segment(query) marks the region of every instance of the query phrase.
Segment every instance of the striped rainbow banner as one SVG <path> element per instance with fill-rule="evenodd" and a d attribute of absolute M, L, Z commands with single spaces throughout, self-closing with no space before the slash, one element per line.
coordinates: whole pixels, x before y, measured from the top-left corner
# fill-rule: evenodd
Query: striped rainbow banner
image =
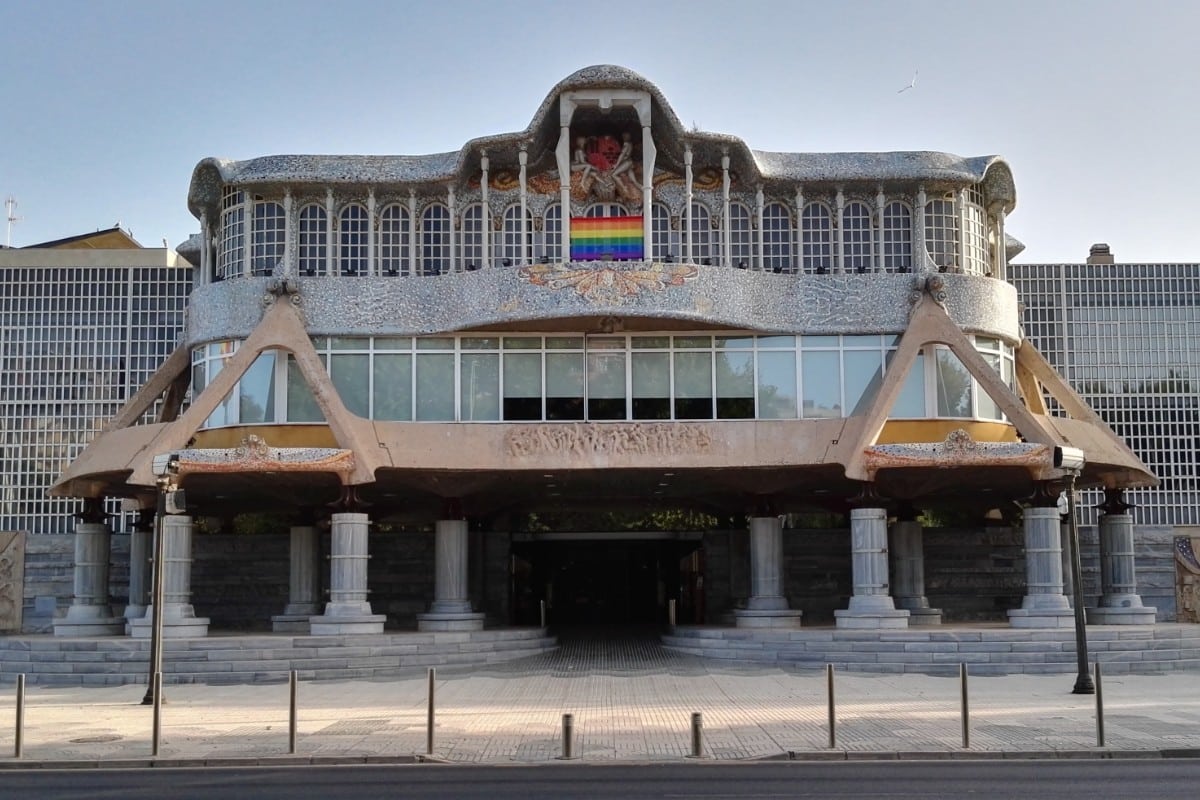
<path fill-rule="evenodd" d="M 572 261 L 601 260 L 640 260 L 644 257 L 643 240 L 643 216 L 630 216 L 570 218 L 570 257 Z"/>

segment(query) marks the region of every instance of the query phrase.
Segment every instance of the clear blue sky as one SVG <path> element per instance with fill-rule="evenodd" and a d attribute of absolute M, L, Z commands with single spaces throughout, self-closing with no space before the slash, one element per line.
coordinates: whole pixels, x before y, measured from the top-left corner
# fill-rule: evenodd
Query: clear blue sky
<path fill-rule="evenodd" d="M 1200 3 L 1177 0 L 845 2 L 679 0 L 675 2 L 378 2 L 307 0 L 186 3 L 169 0 L 0 0 L 0 196 L 17 198 L 14 247 L 122 224 L 147 246 L 176 245 L 199 228 L 185 206 L 191 170 L 205 156 L 244 158 L 283 153 L 413 154 L 454 150 L 476 136 L 522 130 L 555 82 L 585 65 L 613 62 L 637 70 L 660 88 L 685 124 L 739 136 L 755 149 L 789 151 L 939 150 L 968 156 L 1000 153 L 1014 169 L 1019 202 L 1007 229 L 1028 245 L 1022 261 L 1081 261 L 1092 242 L 1107 241 L 1121 261 L 1200 261 L 1194 231 L 1200 221 L 1200 171 L 1195 154 L 1200 133 Z M 898 93 L 920 70 L 914 90 Z"/>

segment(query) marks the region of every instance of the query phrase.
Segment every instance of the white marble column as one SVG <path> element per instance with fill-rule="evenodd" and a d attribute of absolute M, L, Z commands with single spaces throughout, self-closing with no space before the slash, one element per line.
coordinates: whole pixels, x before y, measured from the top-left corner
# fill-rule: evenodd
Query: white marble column
<path fill-rule="evenodd" d="M 320 564 L 317 528 L 311 524 L 291 527 L 289 555 L 290 564 L 289 601 L 282 614 L 271 617 L 274 632 L 310 633 L 310 617 L 317 615 L 320 610 L 319 585 L 318 579 Z"/>
<path fill-rule="evenodd" d="M 331 515 L 331 539 L 329 599 L 323 614 L 309 617 L 311 635 L 330 635 L 382 633 L 386 616 L 373 614 L 368 598 L 368 544 L 369 518 L 367 514 L 344 512 Z"/>
<path fill-rule="evenodd" d="M 853 595 L 847 609 L 834 610 L 836 625 L 840 628 L 878 629 L 883 628 L 908 628 L 909 610 L 897 609 L 889 592 L 888 571 L 887 516 L 885 508 L 853 508 L 850 515 L 851 530 Z"/>
<path fill-rule="evenodd" d="M 479 630 L 483 628 L 484 614 L 473 612 L 468 594 L 468 521 L 461 519 L 437 520 L 435 528 L 435 597 L 429 612 L 417 615 L 418 629 L 422 631 L 450 631 Z"/>
<path fill-rule="evenodd" d="M 1094 624 L 1155 624 L 1156 608 L 1146 607 L 1137 591 L 1135 565 L 1132 516 L 1127 513 L 1128 507 L 1119 497 L 1119 493 L 1110 493 L 1101 509 L 1105 512 L 1099 517 L 1099 540 L 1101 579 L 1101 594 L 1097 608 L 1087 610 L 1088 622 Z"/>
<path fill-rule="evenodd" d="M 54 636 L 72 637 L 121 635 L 125 628 L 125 620 L 121 617 L 114 617 L 109 597 L 109 576 L 111 532 L 103 522 L 81 522 L 76 525 L 74 537 L 74 597 L 65 617 L 54 623 Z"/>
<path fill-rule="evenodd" d="M 162 612 L 163 638 L 199 638 L 207 636 L 209 619 L 196 617 L 190 601 L 191 587 L 192 517 L 183 515 L 165 515 L 162 521 L 162 534 L 163 552 L 154 554 L 154 569 L 163 569 L 163 590 L 164 600 Z M 145 616 L 130 623 L 130 635 L 134 638 L 151 638 L 153 623 L 153 596 L 147 609 Z"/>
<path fill-rule="evenodd" d="M 800 628 L 802 611 L 789 609 L 784 590 L 784 572 L 782 530 L 782 518 L 778 516 L 759 516 L 749 518 L 750 580 L 750 594 L 745 608 L 734 611 L 737 626 L 755 628 Z"/>
<path fill-rule="evenodd" d="M 925 593 L 923 546 L 923 531 L 921 523 L 914 519 L 903 519 L 894 523 L 891 532 L 891 548 L 895 579 L 893 590 L 895 607 L 909 611 L 909 626 L 940 625 L 942 620 L 941 609 L 931 608 Z"/>
<path fill-rule="evenodd" d="M 1027 583 L 1027 592 L 1023 599 L 1021 608 L 1008 611 L 1011 626 L 1021 628 L 1074 628 L 1074 616 L 1064 591 L 1061 538 L 1060 533 L 1060 514 L 1057 506 L 1046 507 L 1027 507 L 1024 511 L 1024 529 Z"/>
<path fill-rule="evenodd" d="M 139 512 L 130 535 L 129 564 L 129 597 L 124 616 L 126 620 L 125 632 L 130 634 L 132 621 L 144 617 L 150 602 L 151 580 L 151 558 L 153 547 L 153 510 L 144 510 Z"/>

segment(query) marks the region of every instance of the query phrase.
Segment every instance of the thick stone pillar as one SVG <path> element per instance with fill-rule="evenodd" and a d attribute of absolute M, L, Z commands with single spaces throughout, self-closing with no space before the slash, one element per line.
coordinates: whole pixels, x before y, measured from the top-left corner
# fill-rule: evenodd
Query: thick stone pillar
<path fill-rule="evenodd" d="M 778 516 L 758 516 L 749 518 L 750 572 L 750 595 L 745 608 L 734 611 L 737 627 L 764 628 L 800 628 L 802 611 L 789 609 L 784 590 L 784 577 L 782 531 L 782 518 Z"/>
<path fill-rule="evenodd" d="M 450 631 L 479 630 L 483 628 L 484 614 L 473 612 L 468 593 L 469 544 L 467 520 L 462 519 L 437 520 L 435 528 L 435 598 L 428 612 L 417 615 L 418 629 L 422 631 Z"/>
<path fill-rule="evenodd" d="M 893 589 L 895 607 L 909 611 L 909 626 L 940 625 L 942 620 L 941 609 L 931 608 L 925 594 L 923 547 L 923 529 L 920 522 L 914 519 L 901 519 L 893 525 L 891 533 L 891 549 L 894 568 L 895 581 Z"/>
<path fill-rule="evenodd" d="M 852 508 L 850 516 L 851 530 L 853 595 L 850 599 L 848 608 L 835 610 L 836 625 L 840 628 L 876 629 L 883 628 L 908 628 L 909 610 L 897 609 L 889 592 L 888 571 L 887 516 L 885 508 Z"/>
<path fill-rule="evenodd" d="M 162 520 L 163 553 L 154 553 L 155 569 L 163 569 L 163 590 L 164 600 L 162 612 L 163 638 L 199 638 L 207 636 L 209 619 L 196 617 L 190 601 L 191 587 L 192 517 L 183 515 L 165 515 Z M 130 623 L 130 633 L 133 638 L 151 638 L 153 623 L 153 596 L 145 616 Z"/>
<path fill-rule="evenodd" d="M 111 532 L 103 522 L 79 522 L 75 528 L 74 549 L 74 597 L 65 617 L 54 623 L 54 635 L 67 637 L 119 635 L 124 633 L 125 622 L 123 617 L 114 617 L 109 597 L 109 575 Z"/>
<path fill-rule="evenodd" d="M 369 518 L 366 513 L 334 513 L 331 518 L 330 597 L 323 614 L 309 617 L 311 635 L 330 635 L 382 633 L 386 616 L 373 614 L 368 598 L 368 544 Z"/>
<path fill-rule="evenodd" d="M 1074 628 L 1074 616 L 1064 591 L 1062 552 L 1060 528 L 1060 514 L 1057 506 L 1044 507 L 1034 506 L 1024 509 L 1024 529 L 1027 583 L 1027 592 L 1023 599 L 1021 608 L 1008 611 L 1011 626 L 1020 628 Z"/>
<path fill-rule="evenodd" d="M 144 617 L 150 603 L 151 581 L 151 558 L 153 546 L 154 509 L 144 509 L 139 512 L 130 535 L 129 562 L 129 597 L 124 616 L 126 620 L 125 631 L 130 634 L 133 621 Z"/>
<path fill-rule="evenodd" d="M 1087 610 L 1088 622 L 1094 624 L 1155 624 L 1156 608 L 1144 606 L 1137 591 L 1135 565 L 1132 516 L 1128 513 L 1129 505 L 1123 502 L 1120 490 L 1108 490 L 1099 521 L 1099 540 L 1101 579 L 1101 594 L 1097 608 Z"/>
<path fill-rule="evenodd" d="M 300 633 L 305 634 L 310 632 L 310 617 L 317 615 L 320 610 L 319 585 L 318 579 L 320 564 L 317 528 L 311 525 L 291 527 L 289 552 L 290 564 L 289 601 L 282 614 L 271 617 L 274 632 Z"/>

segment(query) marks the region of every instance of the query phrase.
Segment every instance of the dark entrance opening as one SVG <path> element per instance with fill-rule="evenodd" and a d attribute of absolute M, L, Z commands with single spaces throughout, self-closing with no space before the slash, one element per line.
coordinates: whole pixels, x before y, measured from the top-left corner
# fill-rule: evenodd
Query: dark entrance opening
<path fill-rule="evenodd" d="M 698 594 L 696 584 L 702 583 L 702 573 L 696 569 L 701 543 L 699 539 L 558 538 L 552 535 L 513 543 L 512 597 L 513 623 L 519 625 L 538 625 L 544 600 L 547 625 L 642 625 L 667 623 L 669 600 L 676 600 L 676 620 L 681 623 L 693 621 L 691 606 Z M 688 608 L 681 607 L 681 598 L 687 598 Z"/>

